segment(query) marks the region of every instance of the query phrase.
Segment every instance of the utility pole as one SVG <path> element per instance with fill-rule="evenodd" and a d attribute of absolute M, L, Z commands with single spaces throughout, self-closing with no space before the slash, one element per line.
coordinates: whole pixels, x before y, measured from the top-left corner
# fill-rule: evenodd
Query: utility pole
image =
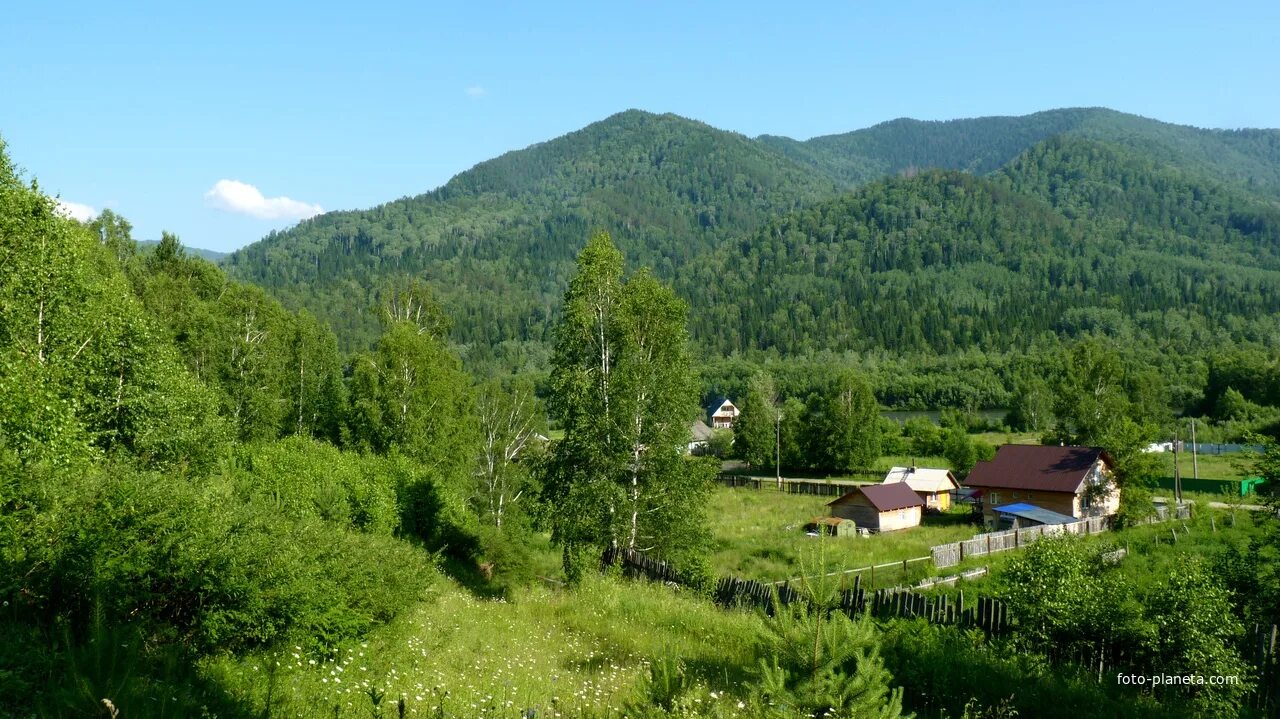
<path fill-rule="evenodd" d="M 782 487 L 782 481 L 780 471 L 780 424 L 782 417 L 781 409 L 777 408 L 775 412 L 775 427 L 776 431 L 775 438 L 775 459 L 776 477 L 779 491 Z"/>
<path fill-rule="evenodd" d="M 1180 437 L 1176 428 L 1173 444 L 1174 470 L 1174 479 L 1175 507 L 1180 507 L 1182 503 L 1181 483 L 1180 479 L 1179 456 Z"/>
<path fill-rule="evenodd" d="M 1190 424 L 1191 444 L 1193 460 L 1193 479 L 1198 480 L 1198 460 L 1195 430 L 1195 418 L 1190 418 Z"/>

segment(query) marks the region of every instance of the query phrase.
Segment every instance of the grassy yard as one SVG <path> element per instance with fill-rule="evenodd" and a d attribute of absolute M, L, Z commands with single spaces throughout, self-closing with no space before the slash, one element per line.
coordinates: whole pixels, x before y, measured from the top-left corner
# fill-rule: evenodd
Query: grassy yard
<path fill-rule="evenodd" d="M 1198 465 L 1198 477 L 1206 479 L 1238 479 L 1252 475 L 1247 466 L 1254 458 L 1253 454 L 1242 453 L 1218 455 L 1200 454 L 1194 461 L 1190 452 L 1179 452 L 1177 463 L 1183 477 L 1188 478 L 1195 476 L 1195 465 Z M 1174 458 L 1172 453 L 1163 453 L 1162 458 L 1168 475 L 1173 476 Z"/>
<path fill-rule="evenodd" d="M 780 580 L 812 573 L 819 562 L 829 571 L 851 569 L 929 555 L 931 546 L 969 538 L 978 530 L 966 523 L 964 515 L 926 517 L 926 526 L 863 537 L 829 537 L 820 539 L 806 535 L 803 528 L 812 518 L 827 514 L 826 503 L 834 498 L 809 495 L 792 495 L 769 490 L 718 488 L 713 496 L 709 510 L 715 543 L 711 566 L 717 574 L 762 580 Z M 901 569 L 878 570 L 877 584 L 894 584 L 902 579 Z"/>
<path fill-rule="evenodd" d="M 984 432 L 969 435 L 972 439 L 985 442 L 997 447 L 1004 444 L 1040 444 L 1041 434 L 1030 432 Z"/>

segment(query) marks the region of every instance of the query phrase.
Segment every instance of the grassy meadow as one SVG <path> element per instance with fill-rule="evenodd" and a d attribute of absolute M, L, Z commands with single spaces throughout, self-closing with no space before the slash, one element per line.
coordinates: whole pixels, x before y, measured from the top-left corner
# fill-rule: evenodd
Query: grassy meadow
<path fill-rule="evenodd" d="M 391 623 L 329 655 L 310 656 L 299 647 L 214 660 L 204 668 L 242 704 L 263 715 L 282 717 L 354 716 L 396 716 L 398 699 L 405 699 L 405 716 L 515 717 L 533 708 L 539 717 L 622 716 L 655 657 L 678 657 L 695 682 L 706 689 L 697 693 L 718 716 L 741 716 L 735 695 L 753 669 L 763 619 L 754 613 L 720 610 L 702 596 L 644 582 L 593 576 L 573 592 L 531 586 L 510 600 L 479 599 L 449 580 L 441 580 L 428 596 Z"/>
<path fill-rule="evenodd" d="M 1241 453 L 1216 455 L 1212 454 L 1200 454 L 1194 459 L 1190 452 L 1179 452 L 1177 458 L 1177 465 L 1183 478 L 1192 478 L 1196 476 L 1203 479 L 1237 480 L 1252 475 L 1247 465 L 1254 459 L 1254 455 Z M 1174 466 L 1174 454 L 1163 452 L 1163 460 L 1169 476 L 1173 476 Z"/>

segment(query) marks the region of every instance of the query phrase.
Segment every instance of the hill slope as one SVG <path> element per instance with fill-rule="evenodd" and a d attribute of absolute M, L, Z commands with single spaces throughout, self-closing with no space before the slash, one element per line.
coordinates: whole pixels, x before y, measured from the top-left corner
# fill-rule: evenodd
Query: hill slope
<path fill-rule="evenodd" d="M 993 172 L 1030 147 L 1059 134 L 1105 141 L 1145 153 L 1161 162 L 1223 182 L 1238 184 L 1270 197 L 1280 197 L 1280 130 L 1209 130 L 1171 124 L 1103 108 L 1070 108 L 1046 111 L 1018 117 L 1003 116 L 937 121 L 898 119 L 848 133 L 818 137 L 802 142 L 783 137 L 763 136 L 758 140 L 799 162 L 845 184 L 855 185 L 913 168 L 943 168 L 983 174 Z"/>
<path fill-rule="evenodd" d="M 232 274 L 269 288 L 292 306 L 307 306 L 334 325 L 347 346 L 363 346 L 375 333 L 373 313 L 358 311 L 376 305 L 380 288 L 392 278 L 411 274 L 431 281 L 456 321 L 455 340 L 487 347 L 508 338 L 543 339 L 579 248 L 594 229 L 611 229 L 628 258 L 670 276 L 724 237 L 755 229 L 769 217 L 837 194 L 836 184 L 747 138 L 677 117 L 628 111 L 566 136 L 479 164 L 436 191 L 364 211 L 328 213 L 234 253 L 226 265 Z"/>
<path fill-rule="evenodd" d="M 233 275 L 264 286 L 292 307 L 306 307 L 332 324 L 348 348 L 363 346 L 376 332 L 375 306 L 383 289 L 410 275 L 430 281 L 455 321 L 453 340 L 465 347 L 469 361 L 535 367 L 543 361 L 552 322 L 577 251 L 594 229 L 609 229 L 632 264 L 652 266 L 690 302 L 693 335 L 710 353 L 769 348 L 788 354 L 837 349 L 947 352 L 964 348 L 1000 349 L 1023 346 L 1039 334 L 1104 326 L 1152 333 L 1156 319 L 1170 309 L 1198 332 L 1227 326 L 1236 337 L 1259 337 L 1270 331 L 1258 314 L 1277 311 L 1276 206 L 1266 195 L 1280 180 L 1276 131 L 1220 132 L 1173 126 L 1106 110 L 1060 110 L 1019 118 L 987 118 L 940 123 L 895 121 L 857 132 L 800 143 L 782 138 L 752 140 L 679 117 L 628 111 L 560 138 L 481 163 L 433 192 L 363 211 L 324 214 L 237 252 L 225 264 Z M 927 165 L 953 168 L 875 182 L 842 196 L 841 189 L 874 176 Z"/>
<path fill-rule="evenodd" d="M 999 349 L 1023 347 L 1044 332 L 1073 334 L 1094 329 L 1158 339 L 1177 326 L 1184 335 L 1208 327 L 1227 329 L 1238 339 L 1263 339 L 1277 327 L 1267 315 L 1280 309 L 1280 210 L 1224 186 L 1197 180 L 1119 147 L 1082 139 L 1054 138 L 1031 149 L 990 177 L 938 170 L 873 183 L 847 195 L 777 219 L 746 240 L 720 249 L 675 282 L 684 295 L 694 300 L 693 334 L 718 351 L 774 348 L 783 353 L 846 349 L 947 353 L 968 348 Z"/>

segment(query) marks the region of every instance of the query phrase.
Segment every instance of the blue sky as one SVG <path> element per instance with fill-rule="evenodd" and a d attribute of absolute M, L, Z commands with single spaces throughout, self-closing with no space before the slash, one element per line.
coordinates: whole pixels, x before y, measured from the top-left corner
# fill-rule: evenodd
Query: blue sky
<path fill-rule="evenodd" d="M 1064 106 L 1104 106 L 1173 122 L 1210 127 L 1280 127 L 1280 3 L 842 2 L 838 3 L 660 2 L 526 3 L 240 2 L 186 3 L 96 2 L 18 3 L 0 16 L 0 131 L 14 160 L 48 192 L 92 209 L 109 207 L 129 218 L 142 240 L 173 230 L 190 246 L 226 250 L 245 245 L 314 211 L 362 208 L 432 189 L 481 160 L 574 130 L 626 108 L 672 112 L 752 136 L 768 132 L 802 138 L 851 130 L 901 116 L 930 119 L 1025 113 Z"/>

